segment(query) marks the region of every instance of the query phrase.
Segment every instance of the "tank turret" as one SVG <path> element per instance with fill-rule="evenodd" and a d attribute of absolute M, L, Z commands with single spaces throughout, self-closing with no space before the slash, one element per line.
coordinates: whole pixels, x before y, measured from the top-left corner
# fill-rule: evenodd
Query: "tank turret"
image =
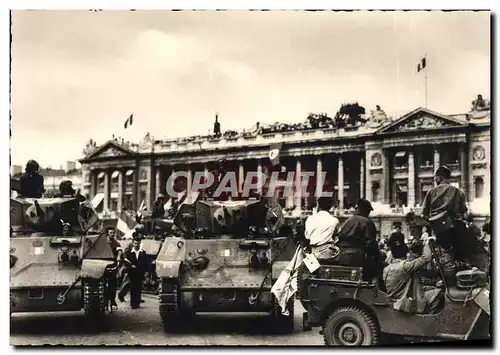
<path fill-rule="evenodd" d="M 268 232 L 276 232 L 284 223 L 283 215 L 280 208 L 273 209 L 269 207 L 262 201 L 253 199 L 249 200 L 222 201 L 204 200 L 198 201 L 194 204 L 183 204 L 180 208 L 174 219 L 175 226 L 188 235 L 215 236 L 223 234 L 227 235 L 244 236 L 261 231 L 266 227 Z M 275 212 L 270 214 L 271 211 Z"/>
<path fill-rule="evenodd" d="M 77 197 L 68 197 L 41 199 L 35 199 L 29 198 L 17 197 L 10 200 L 10 213 L 11 225 L 14 232 L 26 234 L 35 232 L 40 233 L 56 235 L 84 234 L 94 225 L 99 221 L 96 212 L 88 201 L 81 202 Z"/>

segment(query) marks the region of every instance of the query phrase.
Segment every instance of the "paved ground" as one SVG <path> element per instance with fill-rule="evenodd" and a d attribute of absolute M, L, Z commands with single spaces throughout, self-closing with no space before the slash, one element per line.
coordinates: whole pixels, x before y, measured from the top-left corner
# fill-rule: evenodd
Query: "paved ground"
<path fill-rule="evenodd" d="M 137 344 L 148 345 L 185 345 L 200 346 L 223 345 L 242 345 L 251 346 L 264 345 L 268 346 L 323 345 L 323 339 L 319 332 L 320 328 L 315 328 L 311 331 L 302 332 L 302 315 L 303 309 L 299 301 L 295 302 L 295 330 L 293 334 L 285 335 L 271 335 L 259 330 L 264 328 L 268 319 L 265 315 L 217 314 L 198 314 L 192 330 L 185 334 L 168 334 L 164 332 L 158 312 L 156 296 L 144 295 L 145 300 L 140 309 L 132 310 L 126 304 L 109 316 L 108 320 L 100 329 L 94 325 L 85 324 L 83 312 L 39 314 L 13 314 L 11 321 L 11 345 L 41 345 L 45 344 L 58 345 L 133 345 Z"/>

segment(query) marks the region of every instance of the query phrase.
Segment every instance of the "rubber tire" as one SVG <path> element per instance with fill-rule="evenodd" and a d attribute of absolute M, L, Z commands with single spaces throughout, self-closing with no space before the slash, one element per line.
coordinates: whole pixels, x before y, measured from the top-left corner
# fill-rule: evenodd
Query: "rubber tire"
<path fill-rule="evenodd" d="M 379 340 L 379 329 L 376 320 L 365 311 L 355 306 L 346 306 L 337 309 L 327 318 L 323 326 L 323 333 L 324 341 L 326 346 L 373 346 L 378 344 Z M 336 338 L 333 333 L 336 327 L 346 321 L 351 322 L 358 326 L 362 332 L 363 337 L 359 345 L 348 344 L 336 341 Z"/>
<path fill-rule="evenodd" d="M 281 308 L 273 294 L 273 307 L 271 312 L 272 322 L 272 332 L 276 334 L 288 334 L 293 333 L 294 329 L 294 317 L 295 313 L 294 306 L 294 297 L 293 295 L 287 304 L 287 309 L 289 312 L 288 316 L 282 315 Z"/>
<path fill-rule="evenodd" d="M 303 263 L 298 267 L 297 272 L 297 297 L 301 303 L 305 310 L 306 308 L 307 310 L 307 303 L 303 302 L 303 299 L 307 299 L 308 297 L 308 292 L 307 288 L 305 284 L 305 278 L 310 278 L 311 274 L 304 263 Z"/>
<path fill-rule="evenodd" d="M 95 279 L 83 279 L 82 282 L 83 302 L 83 306 L 84 310 L 86 316 L 90 318 L 101 318 L 105 315 L 106 307 L 105 290 L 106 292 L 106 283 L 105 279 L 93 280 Z"/>

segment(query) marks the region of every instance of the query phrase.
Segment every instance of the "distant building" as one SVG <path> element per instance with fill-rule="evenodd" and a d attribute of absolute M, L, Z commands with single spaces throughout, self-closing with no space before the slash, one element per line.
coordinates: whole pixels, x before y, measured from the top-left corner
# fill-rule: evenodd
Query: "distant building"
<path fill-rule="evenodd" d="M 409 211 L 419 213 L 426 192 L 434 185 L 433 176 L 438 166 L 445 164 L 452 170 L 452 182 L 465 191 L 470 211 L 481 221 L 490 215 L 491 183 L 491 135 L 489 103 L 487 108 L 474 106 L 468 114 L 446 115 L 423 108 L 418 108 L 396 119 L 379 117 L 381 112 L 374 114 L 366 124 L 338 128 L 323 125 L 319 128 L 303 127 L 289 129 L 290 125 L 274 125 L 271 130 L 261 128 L 254 132 L 244 132 L 218 137 L 190 137 L 173 140 L 154 140 L 148 135 L 137 145 L 113 139 L 98 147 L 92 140 L 87 146 L 82 160 L 83 190 L 92 198 L 96 197 L 103 211 L 118 211 L 138 208 L 143 200 L 150 210 L 156 194 L 165 193 L 167 179 L 175 171 L 187 171 L 189 179 L 186 183 L 189 197 L 194 172 L 213 169 L 213 163 L 222 157 L 228 160 L 228 170 L 236 171 L 241 181 L 247 171 L 266 172 L 271 144 L 282 142 L 280 161 L 284 171 L 326 173 L 326 191 L 333 191 L 337 214 L 341 217 L 349 216 L 360 196 L 369 199 L 374 205 L 374 218 L 381 217 L 377 224 L 382 235 L 390 232 L 392 222 L 401 221 Z M 293 208 L 301 213 L 309 213 L 315 202 L 315 197 L 303 197 L 299 193 L 292 197 L 279 199 L 283 207 Z"/>
<path fill-rule="evenodd" d="M 11 175 L 14 176 L 20 175 L 23 171 L 23 167 L 20 165 L 12 165 L 11 168 Z"/>

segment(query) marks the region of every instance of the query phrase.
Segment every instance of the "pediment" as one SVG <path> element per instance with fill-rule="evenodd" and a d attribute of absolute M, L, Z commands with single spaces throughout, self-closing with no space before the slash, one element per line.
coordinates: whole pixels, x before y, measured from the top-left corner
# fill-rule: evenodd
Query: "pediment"
<path fill-rule="evenodd" d="M 120 145 L 113 141 L 109 141 L 103 145 L 88 156 L 87 159 L 104 158 L 108 158 L 123 157 L 130 156 L 133 152 L 126 148 Z"/>
<path fill-rule="evenodd" d="M 387 133 L 409 131 L 432 129 L 451 127 L 464 126 L 466 122 L 462 122 L 454 118 L 448 117 L 424 108 L 419 108 L 403 116 L 397 120 L 386 126 L 381 128 L 377 133 Z"/>

